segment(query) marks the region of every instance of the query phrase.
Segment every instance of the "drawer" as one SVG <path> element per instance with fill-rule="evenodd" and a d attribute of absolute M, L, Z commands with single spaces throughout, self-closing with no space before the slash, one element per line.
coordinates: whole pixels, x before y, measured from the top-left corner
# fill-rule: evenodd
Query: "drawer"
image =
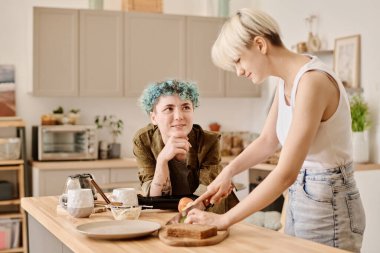
<path fill-rule="evenodd" d="M 139 182 L 138 175 L 138 168 L 111 168 L 110 171 L 110 181 L 111 183 L 124 182 Z"/>
<path fill-rule="evenodd" d="M 34 196 L 43 196 L 60 195 L 64 191 L 66 180 L 68 176 L 82 173 L 88 173 L 92 174 L 96 182 L 100 185 L 109 183 L 109 169 L 82 169 L 80 170 L 45 170 L 41 171 L 38 180 L 39 186 L 38 192 L 33 193 Z"/>

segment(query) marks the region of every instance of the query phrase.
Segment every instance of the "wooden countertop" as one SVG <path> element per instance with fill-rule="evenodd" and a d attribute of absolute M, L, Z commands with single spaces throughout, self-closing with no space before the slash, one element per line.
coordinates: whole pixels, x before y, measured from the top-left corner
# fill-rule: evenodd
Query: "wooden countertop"
<path fill-rule="evenodd" d="M 365 171 L 376 170 L 380 170 L 380 164 L 366 163 L 354 163 L 355 172 L 356 171 Z"/>
<path fill-rule="evenodd" d="M 261 252 L 274 253 L 283 252 L 302 253 L 306 252 L 311 253 L 331 253 L 348 252 L 301 239 L 288 236 L 278 232 L 255 226 L 244 223 L 239 223 L 230 227 L 230 236 L 217 245 L 201 247 L 172 247 L 165 244 L 158 239 L 157 233 L 147 237 L 136 239 L 111 241 L 90 239 L 75 230 L 75 226 L 93 221 L 112 220 L 113 218 L 110 212 L 94 214 L 89 218 L 78 219 L 62 213 L 57 213 L 57 209 L 58 197 L 38 197 L 22 198 L 21 203 L 22 207 L 42 225 L 63 243 L 74 252 L 87 253 L 97 253 L 110 252 L 114 253 L 135 252 L 143 253 L 148 252 L 193 252 Z M 171 212 L 166 212 L 154 213 L 142 213 L 140 219 L 144 220 L 157 221 L 163 225 L 175 214 Z"/>

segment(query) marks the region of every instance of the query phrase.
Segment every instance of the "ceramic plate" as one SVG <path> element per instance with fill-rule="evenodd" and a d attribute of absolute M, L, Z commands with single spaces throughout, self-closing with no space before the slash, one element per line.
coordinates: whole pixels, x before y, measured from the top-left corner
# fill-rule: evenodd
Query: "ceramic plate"
<path fill-rule="evenodd" d="M 110 221 L 106 221 L 94 222 L 80 225 L 76 227 L 78 231 L 85 235 L 89 237 L 101 239 L 118 239 L 133 238 L 145 236 L 150 234 L 158 230 L 161 226 L 159 223 L 155 222 L 139 220 L 125 220 L 121 221 L 115 220 Z"/>

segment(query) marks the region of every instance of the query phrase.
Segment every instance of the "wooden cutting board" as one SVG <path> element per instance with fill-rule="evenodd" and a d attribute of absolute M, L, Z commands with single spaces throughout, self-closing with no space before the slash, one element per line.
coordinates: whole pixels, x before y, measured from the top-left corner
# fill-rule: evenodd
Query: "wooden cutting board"
<path fill-rule="evenodd" d="M 166 244 L 170 245 L 171 246 L 189 246 L 193 247 L 200 246 L 206 246 L 213 245 L 217 244 L 225 239 L 229 234 L 229 230 L 222 231 L 218 231 L 216 236 L 214 236 L 204 239 L 185 238 L 179 237 L 172 237 L 167 235 L 167 229 L 165 225 L 159 232 L 159 239 Z"/>

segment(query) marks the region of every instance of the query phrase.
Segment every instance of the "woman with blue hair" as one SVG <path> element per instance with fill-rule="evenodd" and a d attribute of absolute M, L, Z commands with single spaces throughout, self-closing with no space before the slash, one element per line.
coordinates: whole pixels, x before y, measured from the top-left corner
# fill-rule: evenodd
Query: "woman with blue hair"
<path fill-rule="evenodd" d="M 198 125 L 193 123 L 194 108 L 198 107 L 198 100 L 199 94 L 197 88 L 193 83 L 175 80 L 169 80 L 149 85 L 143 92 L 140 98 L 140 104 L 143 109 L 150 117 L 151 123 L 136 132 L 134 139 L 134 147 L 133 151 L 139 167 L 139 177 L 144 195 L 149 196 L 176 195 L 191 195 L 202 185 L 207 186 L 215 179 L 222 169 L 219 144 L 220 134 L 204 130 Z M 231 194 L 219 204 L 209 210 L 216 213 L 223 213 L 236 205 L 238 201 L 235 195 Z"/>

